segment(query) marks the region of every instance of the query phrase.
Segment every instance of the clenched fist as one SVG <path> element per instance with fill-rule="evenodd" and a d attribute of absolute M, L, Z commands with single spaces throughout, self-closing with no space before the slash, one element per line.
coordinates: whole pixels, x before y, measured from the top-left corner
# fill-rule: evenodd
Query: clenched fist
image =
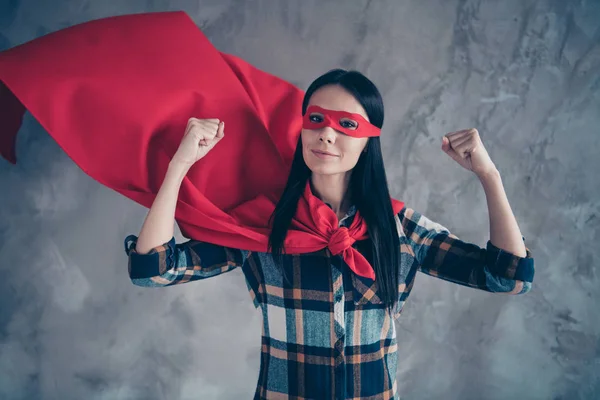
<path fill-rule="evenodd" d="M 491 159 L 482 142 L 478 131 L 474 128 L 448 133 L 442 137 L 442 150 L 460 165 L 464 168 L 475 173 L 477 176 L 482 177 L 489 173 L 497 170 L 495 165 Z"/>
<path fill-rule="evenodd" d="M 189 118 L 187 126 L 184 135 L 178 149 L 172 159 L 172 161 L 179 162 L 189 167 L 202 158 L 224 137 L 224 122 L 217 119 L 205 119 Z"/>

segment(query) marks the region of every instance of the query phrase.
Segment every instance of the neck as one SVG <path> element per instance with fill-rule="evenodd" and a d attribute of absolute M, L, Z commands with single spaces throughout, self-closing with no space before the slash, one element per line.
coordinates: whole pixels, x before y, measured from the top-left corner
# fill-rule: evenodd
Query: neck
<path fill-rule="evenodd" d="M 329 204 L 338 217 L 339 218 L 343 217 L 350 207 L 350 196 L 348 192 L 350 177 L 350 173 L 331 175 L 321 175 L 312 173 L 311 178 L 310 177 L 311 189 L 314 195 L 325 203 Z"/>

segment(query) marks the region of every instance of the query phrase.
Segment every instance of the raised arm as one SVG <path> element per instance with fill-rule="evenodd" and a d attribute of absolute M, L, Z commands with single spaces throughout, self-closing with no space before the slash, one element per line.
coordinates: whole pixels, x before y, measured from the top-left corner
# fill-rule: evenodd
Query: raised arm
<path fill-rule="evenodd" d="M 486 195 L 490 221 L 490 237 L 484 250 L 474 244 L 462 241 L 452 234 L 443 226 L 430 220 L 411 209 L 404 208 L 398 215 L 399 221 L 420 265 L 420 271 L 436 277 L 463 285 L 488 291 L 512 294 L 522 294 L 530 290 L 534 275 L 534 264 L 531 253 L 524 243 L 525 238 L 522 236 L 504 190 L 500 174 L 488 154 L 477 130 L 472 128 L 446 134 L 442 139 L 442 150 L 462 167 L 474 173 L 480 180 Z"/>
<path fill-rule="evenodd" d="M 175 211 L 180 188 L 183 180 L 192 165 L 207 154 L 224 136 L 224 123 L 216 119 L 202 119 L 190 118 L 180 146 L 170 162 L 164 179 L 144 222 L 139 237 L 130 234 L 125 240 L 125 251 L 129 258 L 128 270 L 133 283 L 142 286 L 167 286 L 215 276 L 241 265 L 247 253 L 239 250 L 192 240 L 176 245 L 174 237 Z"/>

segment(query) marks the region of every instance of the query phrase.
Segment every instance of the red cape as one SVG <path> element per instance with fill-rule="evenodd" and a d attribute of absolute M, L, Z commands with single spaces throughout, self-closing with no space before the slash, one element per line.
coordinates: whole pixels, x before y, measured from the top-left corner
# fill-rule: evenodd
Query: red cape
<path fill-rule="evenodd" d="M 184 237 L 230 247 L 265 252 L 268 240 L 268 220 L 285 186 L 302 123 L 301 106 L 304 92 L 286 81 L 259 70 L 238 57 L 218 52 L 185 12 L 158 12 L 110 17 L 79 24 L 44 36 L 0 53 L 0 154 L 12 163 L 16 163 L 15 143 L 25 110 L 29 111 L 79 167 L 96 181 L 149 208 L 158 192 L 170 160 L 179 146 L 189 118 L 219 118 L 226 122 L 226 136 L 209 154 L 193 166 L 183 181 L 177 203 L 175 217 Z M 287 251 L 291 253 L 312 252 L 323 248 L 328 244 L 303 227 L 302 221 L 294 221 L 286 242 Z M 404 203 L 392 199 L 394 212 L 399 213 Z"/>

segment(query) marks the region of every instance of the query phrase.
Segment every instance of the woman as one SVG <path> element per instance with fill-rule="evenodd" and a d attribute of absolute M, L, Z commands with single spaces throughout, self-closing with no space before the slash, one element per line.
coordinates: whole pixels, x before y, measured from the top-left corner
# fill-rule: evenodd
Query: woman
<path fill-rule="evenodd" d="M 384 122 L 383 102 L 379 92 L 371 81 L 358 72 L 337 69 L 324 74 L 309 86 L 302 104 L 303 126 L 285 189 L 272 215 L 268 252 L 250 251 L 193 240 L 176 245 L 173 235 L 174 215 L 181 181 L 192 165 L 207 154 L 224 136 L 224 123 L 216 119 L 190 119 L 185 135 L 169 166 L 167 173 L 138 237 L 130 234 L 125 241 L 131 280 L 139 286 L 167 286 L 209 278 L 241 266 L 254 306 L 261 308 L 263 319 L 261 364 L 255 399 L 280 398 L 283 394 L 300 398 L 397 398 L 396 376 L 397 348 L 394 320 L 399 317 L 404 303 L 411 291 L 417 271 L 462 285 L 497 293 L 522 294 L 530 290 L 534 272 L 532 255 L 526 247 L 505 195 L 499 174 L 474 129 L 446 134 L 442 141 L 442 149 L 459 164 L 477 175 L 486 193 L 490 217 L 490 238 L 485 249 L 460 240 L 445 228 L 406 206 L 396 213 L 389 195 L 378 133 Z M 352 246 L 368 263 L 372 270 L 360 270 L 357 259 L 327 247 L 319 251 L 303 254 L 285 251 L 285 238 L 299 203 L 305 199 L 316 206 L 322 218 L 335 218 L 340 228 L 354 229 L 361 218 L 367 230 Z"/>
<path fill-rule="evenodd" d="M 317 79 L 306 92 L 239 59 L 216 50 L 187 14 L 181 11 L 114 16 L 88 22 L 57 31 L 0 53 L 0 156 L 16 164 L 16 136 L 27 109 L 80 168 L 97 181 L 150 209 L 138 238 L 132 234 L 125 239 L 131 280 L 139 286 L 166 286 L 207 278 L 241 267 L 254 305 L 261 308 L 263 319 L 261 368 L 254 398 L 396 398 L 396 336 L 394 324 L 413 285 L 417 270 L 462 285 L 493 292 L 517 294 L 529 291 L 533 277 L 533 263 L 506 198 L 499 175 L 474 129 L 445 135 L 441 148 L 455 161 L 478 176 L 486 193 L 490 218 L 490 238 L 485 249 L 460 240 L 443 227 L 389 197 L 379 140 L 383 119 L 382 98 L 373 84 L 359 73 L 334 70 Z M 188 242 L 176 245 L 172 232 L 176 210 L 178 225 Z M 217 115 L 227 122 L 229 133 L 225 139 L 224 123 L 206 118 Z"/>

